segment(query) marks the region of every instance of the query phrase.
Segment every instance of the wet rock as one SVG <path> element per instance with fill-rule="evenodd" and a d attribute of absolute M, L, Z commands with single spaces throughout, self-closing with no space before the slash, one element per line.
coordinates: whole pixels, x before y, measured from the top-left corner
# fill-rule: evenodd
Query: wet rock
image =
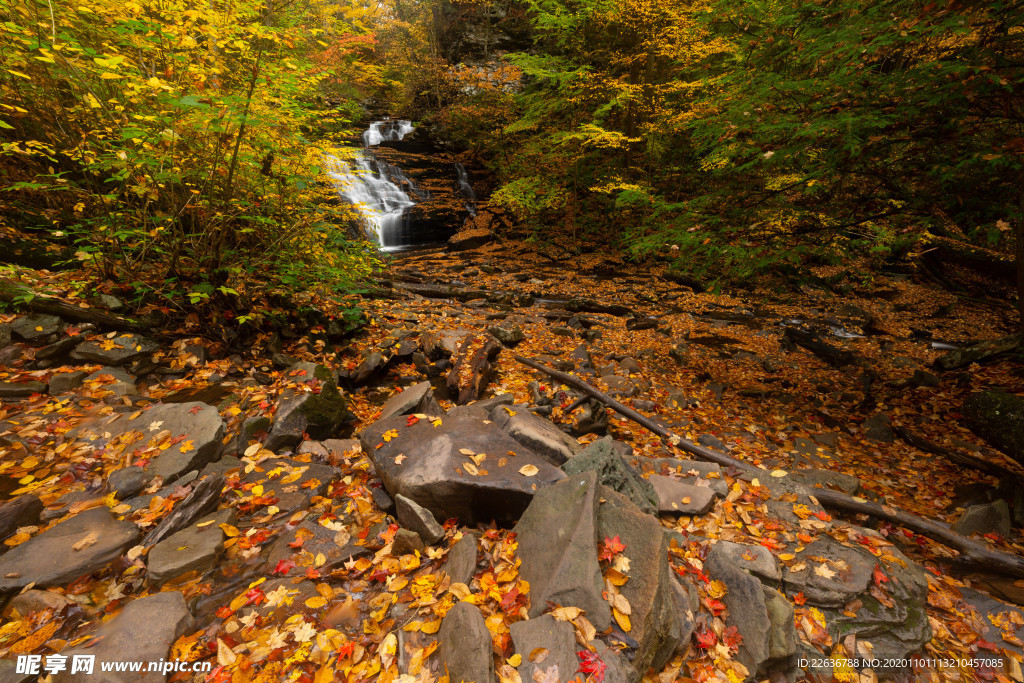
<path fill-rule="evenodd" d="M 451 579 L 451 583 L 459 583 L 468 584 L 475 573 L 478 560 L 478 545 L 476 537 L 470 533 L 463 533 L 462 538 L 454 544 L 449 552 L 444 569 Z"/>
<path fill-rule="evenodd" d="M 91 648 L 84 645 L 62 651 L 70 659 L 76 654 L 95 654 L 95 665 L 92 673 L 70 673 L 70 668 L 54 677 L 54 683 L 120 683 L 127 680 L 124 673 L 102 672 L 102 663 L 130 661 L 149 662 L 167 659 L 172 645 L 181 636 L 194 630 L 195 625 L 182 594 L 176 591 L 168 591 L 130 601 L 112 620 L 103 624 L 96 633 L 97 640 Z M 159 683 L 166 680 L 166 673 L 146 672 L 131 676 L 132 681 L 147 683 Z"/>
<path fill-rule="evenodd" d="M 252 471 L 246 473 L 243 478 L 244 482 L 263 485 L 263 494 L 277 499 L 276 506 L 283 512 L 308 507 L 311 498 L 315 496 L 323 496 L 332 482 L 341 476 L 341 470 L 332 466 L 283 458 L 269 458 L 258 463 Z"/>
<path fill-rule="evenodd" d="M 279 401 L 273 424 L 264 447 L 276 453 L 296 446 L 306 437 L 313 439 L 325 439 L 333 436 L 344 423 L 351 417 L 344 398 L 334 385 L 328 384 L 323 387 L 319 394 L 286 392 Z"/>
<path fill-rule="evenodd" d="M 48 390 L 50 394 L 55 396 L 72 391 L 81 385 L 88 373 L 84 371 L 75 371 L 73 372 L 60 373 L 52 376 L 49 381 Z"/>
<path fill-rule="evenodd" d="M 8 347 L 12 344 L 12 334 L 11 325 L 7 323 L 0 323 L 0 349 Z"/>
<path fill-rule="evenodd" d="M 515 622 L 510 627 L 511 636 L 515 652 L 521 655 L 522 660 L 517 670 L 522 681 L 534 681 L 535 672 L 538 676 L 548 676 L 547 680 L 568 681 L 576 674 L 579 664 L 576 654 L 576 643 L 573 626 L 568 622 L 560 622 L 550 615 L 544 615 L 538 618 Z M 529 655 L 538 649 L 548 650 L 546 656 L 538 663 L 532 662 Z"/>
<path fill-rule="evenodd" d="M 130 466 L 114 471 L 107 479 L 107 489 L 112 492 L 118 500 L 124 500 L 138 495 L 146 486 L 152 477 L 141 467 Z"/>
<path fill-rule="evenodd" d="M 395 502 L 383 487 L 376 486 L 371 489 L 371 494 L 374 504 L 383 511 L 392 512 L 395 506 Z"/>
<path fill-rule="evenodd" d="M 646 672 L 661 649 L 670 655 L 681 643 L 673 637 L 676 606 L 667 561 L 667 543 L 658 520 L 640 509 L 628 498 L 604 486 L 598 486 L 600 499 L 598 523 L 598 538 L 619 537 L 626 548 L 624 552 L 631 561 L 628 581 L 618 589 L 631 606 L 629 636 L 636 641 L 630 662 L 637 671 Z"/>
<path fill-rule="evenodd" d="M 744 544 L 721 540 L 713 541 L 709 555 L 720 555 L 723 562 L 732 564 L 771 584 L 777 585 L 781 577 L 781 570 L 775 557 L 765 546 Z"/>
<path fill-rule="evenodd" d="M 372 351 L 365 354 L 358 365 L 352 372 L 349 379 L 353 386 L 360 386 L 366 383 L 372 378 L 385 369 L 387 361 L 380 352 Z"/>
<path fill-rule="evenodd" d="M 728 486 L 724 479 L 721 468 L 718 464 L 701 461 L 695 461 L 672 458 L 658 458 L 654 459 L 633 457 L 629 460 L 638 470 L 668 476 L 682 483 L 709 488 L 719 497 L 725 497 L 728 492 Z"/>
<path fill-rule="evenodd" d="M 27 342 L 34 342 L 59 332 L 64 326 L 63 321 L 57 316 L 46 314 L 31 314 L 15 319 L 10 325 L 10 331 L 14 337 Z"/>
<path fill-rule="evenodd" d="M 891 426 L 891 420 L 887 415 L 880 413 L 876 413 L 864 421 L 863 425 L 865 436 L 873 440 L 881 442 L 891 443 L 895 441 L 895 435 Z"/>
<path fill-rule="evenodd" d="M 964 422 L 972 431 L 992 445 L 1019 462 L 1024 462 L 1024 398 L 1013 394 L 995 391 L 988 391 L 970 395 L 963 405 Z"/>
<path fill-rule="evenodd" d="M 573 475 L 588 471 L 596 472 L 599 483 L 626 496 L 643 511 L 648 514 L 656 514 L 661 501 L 653 485 L 642 477 L 626 463 L 613 444 L 612 440 L 607 437 L 592 443 L 561 468 L 568 474 Z"/>
<path fill-rule="evenodd" d="M 970 536 L 976 533 L 981 535 L 995 533 L 1008 538 L 1013 530 L 1009 508 L 1005 500 L 1000 499 L 988 504 L 970 505 L 952 526 L 952 530 L 965 536 Z"/>
<path fill-rule="evenodd" d="M 225 483 L 225 478 L 221 475 L 214 474 L 198 480 L 192 485 L 190 493 L 178 502 L 144 538 L 141 544 L 150 547 L 179 531 L 216 509 Z"/>
<path fill-rule="evenodd" d="M 859 550 L 841 544 L 828 536 L 823 536 L 807 546 L 800 556 L 808 558 L 794 567 L 803 566 L 799 571 L 794 571 L 793 566 L 783 569 L 783 580 L 787 594 L 793 595 L 802 592 L 809 603 L 817 606 L 840 607 L 867 590 L 871 582 L 875 559 Z"/>
<path fill-rule="evenodd" d="M 290 365 L 285 372 L 285 376 L 290 380 L 302 383 L 312 383 L 321 382 L 325 384 L 331 384 L 338 386 L 340 379 L 338 371 L 326 366 L 306 361 L 297 361 Z"/>
<path fill-rule="evenodd" d="M 142 534 L 132 522 L 118 521 L 105 506 L 84 511 L 46 530 L 0 557 L 0 595 L 19 590 L 30 583 L 43 587 L 63 584 L 104 567 L 138 542 Z"/>
<path fill-rule="evenodd" d="M 483 616 L 476 606 L 466 602 L 459 602 L 445 615 L 438 634 L 439 646 L 438 650 L 443 672 L 447 673 L 449 680 L 482 683 L 491 683 L 495 680 L 492 653 L 492 641 Z"/>
<path fill-rule="evenodd" d="M 730 450 L 727 445 L 718 438 L 709 434 L 704 434 L 699 436 L 698 441 L 699 444 L 719 451 L 726 452 Z"/>
<path fill-rule="evenodd" d="M 768 660 L 785 662 L 797 653 L 797 636 L 794 620 L 795 611 L 793 605 L 778 591 L 768 586 L 762 586 L 765 604 L 770 624 L 768 635 Z"/>
<path fill-rule="evenodd" d="M 381 414 L 377 419 L 384 419 L 396 415 L 405 415 L 419 412 L 423 412 L 421 406 L 428 398 L 432 400 L 432 384 L 428 381 L 424 381 L 405 389 L 389 398 L 382 408 Z"/>
<path fill-rule="evenodd" d="M 160 349 L 159 345 L 154 341 L 136 334 L 124 334 L 111 339 L 88 341 L 78 345 L 70 354 L 72 359 L 97 363 L 104 365 L 123 365 L 148 356 Z"/>
<path fill-rule="evenodd" d="M 509 327 L 505 326 L 498 325 L 489 327 L 487 331 L 506 347 L 514 347 L 525 339 L 525 334 L 520 326 L 515 326 Z"/>
<path fill-rule="evenodd" d="M 65 337 L 42 348 L 36 350 L 35 355 L 36 361 L 54 361 L 65 358 L 70 352 L 74 348 L 85 339 L 84 334 L 77 334 Z"/>
<path fill-rule="evenodd" d="M 35 524 L 40 520 L 40 516 L 43 511 L 43 504 L 39 498 L 31 494 L 24 494 L 0 504 L 0 541 L 14 534 L 18 528 Z M 10 546 L 1 546 L 0 552 L 5 552 Z"/>
<path fill-rule="evenodd" d="M 308 569 L 315 569 L 325 575 L 340 567 L 349 559 L 365 556 L 371 552 L 365 547 L 354 544 L 358 539 L 352 536 L 345 524 L 337 520 L 326 520 L 320 521 L 307 518 L 294 528 L 283 531 L 274 541 L 267 553 L 267 560 L 265 570 L 267 574 L 290 576 L 306 576 Z M 320 566 L 316 566 L 316 557 L 322 554 L 326 561 Z"/>
<path fill-rule="evenodd" d="M 790 478 L 798 483 L 808 486 L 835 489 L 854 496 L 860 489 L 861 484 L 859 478 L 843 473 L 820 469 L 809 469 L 807 470 L 790 470 Z"/>
<path fill-rule="evenodd" d="M 433 360 L 450 357 L 455 354 L 463 341 L 472 331 L 457 328 L 456 330 L 430 330 L 423 332 L 421 336 L 420 345 L 427 357 Z"/>
<path fill-rule="evenodd" d="M 939 378 L 934 374 L 925 370 L 917 369 L 914 373 L 910 380 L 910 383 L 919 387 L 937 387 L 941 384 Z"/>
<path fill-rule="evenodd" d="M 404 528 L 414 531 L 428 544 L 435 544 L 445 537 L 444 530 L 434 517 L 431 512 L 405 496 L 398 494 L 395 498 L 397 519 Z"/>
<path fill-rule="evenodd" d="M 392 497 L 400 493 L 431 511 L 437 520 L 455 518 L 467 525 L 480 521 L 514 522 L 529 504 L 535 492 L 550 483 L 563 479 L 565 475 L 539 455 L 513 439 L 489 420 L 486 412 L 467 405 L 438 418 L 443 422 L 435 427 L 435 421 L 423 420 L 409 426 L 405 417 L 396 416 L 373 423 L 360 434 L 361 449 L 369 455 L 378 476 Z M 463 453 L 463 449 L 488 456 L 477 465 Z M 520 470 L 528 465 L 538 468 L 534 476 L 525 476 Z"/>
<path fill-rule="evenodd" d="M 20 615 L 25 616 L 31 613 L 51 609 L 57 614 L 65 607 L 74 602 L 62 594 L 50 591 L 32 589 L 21 593 L 10 600 L 5 608 L 17 611 Z"/>
<path fill-rule="evenodd" d="M 498 406 L 491 411 L 490 418 L 497 426 L 507 432 L 512 438 L 541 456 L 555 466 L 561 465 L 580 451 L 582 447 L 574 439 L 563 432 L 550 421 L 532 414 L 522 406 Z"/>
<path fill-rule="evenodd" d="M 603 378 L 606 385 L 606 392 L 612 397 L 618 399 L 633 397 L 640 393 L 641 385 L 632 379 L 614 375 Z"/>
<path fill-rule="evenodd" d="M 703 487 L 685 483 L 661 475 L 650 474 L 647 481 L 652 485 L 659 500 L 658 512 L 664 514 L 679 514 L 702 515 L 707 513 L 713 507 L 716 497 L 715 493 L 708 487 Z"/>
<path fill-rule="evenodd" d="M 35 394 L 45 394 L 48 389 L 46 383 L 35 381 L 29 381 L 25 382 L 0 382 L 0 399 L 14 399 L 27 398 Z"/>
<path fill-rule="evenodd" d="M 448 250 L 453 251 L 462 251 L 477 248 L 491 242 L 494 238 L 493 234 L 488 228 L 471 227 L 473 228 L 461 230 L 448 238 L 447 245 Z"/>
<path fill-rule="evenodd" d="M 742 639 L 737 658 L 753 675 L 759 672 L 763 664 L 768 660 L 771 625 L 765 601 L 765 594 L 759 581 L 730 561 L 724 553 L 710 553 L 704 564 L 704 570 L 712 580 L 722 581 L 727 587 L 726 594 L 722 599 L 728 610 L 727 625 L 736 627 Z"/>
<path fill-rule="evenodd" d="M 421 554 L 425 552 L 426 547 L 420 535 L 415 532 L 408 529 L 398 529 L 395 534 L 392 546 L 392 554 L 395 556 L 417 553 Z"/>
<path fill-rule="evenodd" d="M 235 512 L 230 509 L 225 509 L 202 518 L 197 522 L 169 536 L 152 547 L 147 557 L 147 568 L 149 581 L 152 585 L 159 586 L 169 580 L 193 571 L 201 574 L 213 569 L 224 550 L 223 544 L 226 537 L 219 524 L 235 524 Z"/>

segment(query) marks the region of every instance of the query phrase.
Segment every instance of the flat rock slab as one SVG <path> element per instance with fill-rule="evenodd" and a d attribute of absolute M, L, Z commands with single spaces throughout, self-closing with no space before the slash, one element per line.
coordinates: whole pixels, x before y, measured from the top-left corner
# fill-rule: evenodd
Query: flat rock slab
<path fill-rule="evenodd" d="M 552 422 L 537 416 L 527 410 L 525 406 L 517 405 L 515 406 L 497 406 L 491 410 L 490 419 L 498 426 L 520 443 L 543 457 L 555 466 L 560 466 L 584 448 L 573 438 L 563 432 Z"/>
<path fill-rule="evenodd" d="M 101 626 L 96 633 L 98 640 L 93 647 L 82 646 L 62 651 L 62 655 L 68 655 L 68 662 L 75 653 L 96 655 L 93 673 L 70 673 L 70 668 L 54 677 L 54 683 L 122 683 L 130 678 L 124 673 L 103 672 L 100 664 L 108 662 L 135 661 L 147 662 L 166 660 L 173 644 L 178 638 L 194 629 L 194 620 L 187 607 L 182 592 L 168 591 L 135 600 L 127 604 L 115 618 Z M 167 674 L 145 671 L 131 676 L 130 680 L 145 683 L 157 683 L 167 680 Z"/>
<path fill-rule="evenodd" d="M 656 474 L 650 474 L 648 480 L 653 486 L 659 501 L 658 512 L 662 514 L 679 514 L 702 515 L 710 511 L 716 499 L 716 495 L 710 488 L 684 483 L 668 477 Z"/>
<path fill-rule="evenodd" d="M 715 463 L 668 458 L 651 458 L 633 457 L 629 460 L 638 471 L 668 476 L 682 483 L 709 488 L 719 497 L 725 497 L 728 493 L 728 486 L 724 478 L 721 467 Z"/>
<path fill-rule="evenodd" d="M 565 478 L 563 473 L 538 454 L 525 447 L 488 420 L 487 412 L 467 406 L 440 417 L 442 423 L 437 427 L 432 420 L 421 420 L 410 425 L 405 416 L 396 416 L 373 423 L 360 434 L 361 449 L 370 456 L 378 475 L 391 495 L 403 495 L 429 510 L 440 520 L 456 518 L 465 524 L 495 520 L 501 523 L 515 522 L 529 504 L 535 492 L 552 483 Z M 528 476 L 519 471 L 526 466 L 536 467 L 536 474 Z M 465 452 L 485 456 L 477 465 Z"/>
<path fill-rule="evenodd" d="M 840 607 L 867 590 L 871 582 L 876 559 L 868 553 L 842 544 L 827 536 L 823 536 L 807 546 L 799 555 L 804 561 L 783 570 L 783 579 L 787 594 L 793 595 L 802 592 L 808 603 L 817 606 Z M 794 571 L 794 567 L 801 567 L 800 571 Z"/>
<path fill-rule="evenodd" d="M 59 332 L 64 326 L 63 321 L 57 316 L 46 314 L 31 314 L 15 319 L 10 325 L 10 331 L 16 337 L 29 342 L 37 340 Z"/>
<path fill-rule="evenodd" d="M 418 412 L 418 407 L 428 396 L 432 396 L 432 384 L 428 381 L 424 381 L 407 388 L 389 398 L 382 408 L 381 414 L 377 419 L 384 419 L 397 415 L 405 415 L 411 413 Z"/>
<path fill-rule="evenodd" d="M 733 564 L 765 581 L 777 583 L 781 578 L 781 572 L 778 562 L 775 557 L 766 547 L 759 545 L 742 544 L 729 541 L 718 540 L 713 542 L 709 555 L 721 555 L 723 561 Z"/>
<path fill-rule="evenodd" d="M 575 606 L 584 610 L 589 621 L 601 632 L 611 624 L 610 608 L 602 596 L 603 580 L 597 557 L 598 529 L 597 516 L 599 491 L 596 472 L 588 471 L 568 478 L 539 491 L 515 528 L 518 541 L 517 555 L 523 560 L 519 574 L 530 583 L 531 606 L 529 612 L 530 618 L 539 616 L 546 610 L 548 601 L 563 606 Z"/>
<path fill-rule="evenodd" d="M 341 471 L 333 466 L 282 458 L 269 458 L 258 463 L 254 469 L 243 477 L 243 482 L 263 485 L 263 496 L 273 496 L 279 501 L 275 504 L 282 510 L 290 510 L 307 505 L 312 496 L 321 496 L 326 493 L 330 484 L 341 475 Z"/>
<path fill-rule="evenodd" d="M 440 662 L 450 681 L 459 681 L 479 683 L 491 683 L 495 680 L 493 662 L 491 637 L 482 614 L 476 606 L 466 602 L 459 602 L 445 615 L 438 633 Z"/>
<path fill-rule="evenodd" d="M 159 542 L 150 551 L 147 557 L 148 578 L 153 585 L 160 585 L 169 580 L 192 571 L 202 573 L 213 569 L 224 550 L 223 542 L 227 538 L 219 524 L 233 524 L 235 520 L 235 512 L 229 508 L 205 517 Z"/>
<path fill-rule="evenodd" d="M 88 441 L 97 449 L 115 447 L 125 450 L 148 447 L 157 436 L 165 432 L 178 441 L 149 461 L 145 468 L 149 476 L 162 476 L 167 483 L 194 469 L 199 470 L 217 455 L 225 432 L 225 426 L 216 409 L 200 402 L 158 405 L 143 410 L 134 419 L 122 413 L 116 420 L 93 421 L 71 431 L 72 435 Z"/>
<path fill-rule="evenodd" d="M 5 539 L 14 534 L 19 527 L 37 524 L 43 511 L 43 504 L 39 498 L 31 494 L 25 494 L 0 504 L 0 540 Z M 10 546 L 4 546 L 0 549 L 0 553 L 5 552 Z"/>
<path fill-rule="evenodd" d="M 104 567 L 141 539 L 141 532 L 132 522 L 118 521 L 106 506 L 87 510 L 41 533 L 0 557 L 0 594 L 16 591 L 31 583 L 39 587 L 61 585 Z"/>
<path fill-rule="evenodd" d="M 0 399 L 13 399 L 26 398 L 36 394 L 45 394 L 49 388 L 45 383 L 36 381 L 29 381 L 27 382 L 0 382 Z"/>
<path fill-rule="evenodd" d="M 538 618 L 516 622 L 510 626 L 510 630 L 515 652 L 521 655 L 522 661 L 517 669 L 523 681 L 534 681 L 535 672 L 540 676 L 547 676 L 559 681 L 570 681 L 579 667 L 579 661 L 576 655 L 576 643 L 573 626 L 568 622 L 560 622 L 550 615 L 544 615 Z M 539 649 L 548 651 L 538 664 L 531 660 L 531 654 Z"/>
<path fill-rule="evenodd" d="M 109 339 L 87 341 L 80 344 L 71 352 L 70 357 L 77 360 L 99 363 L 105 365 L 123 365 L 150 355 L 160 349 L 159 344 L 152 340 L 136 334 L 125 334 Z"/>
<path fill-rule="evenodd" d="M 338 568 L 345 562 L 353 558 L 371 554 L 368 548 L 354 544 L 355 540 L 344 525 L 336 521 L 328 521 L 326 526 L 315 520 L 306 519 L 294 528 L 282 532 L 270 547 L 267 554 L 266 573 L 281 576 L 306 576 L 307 570 L 314 569 L 324 575 Z M 323 562 L 317 563 L 322 556 Z"/>
<path fill-rule="evenodd" d="M 806 486 L 815 487 L 830 488 L 842 491 L 850 495 L 854 495 L 860 490 L 861 482 L 857 477 L 843 473 L 820 469 L 809 469 L 807 470 L 790 470 L 790 478 L 797 482 Z"/>

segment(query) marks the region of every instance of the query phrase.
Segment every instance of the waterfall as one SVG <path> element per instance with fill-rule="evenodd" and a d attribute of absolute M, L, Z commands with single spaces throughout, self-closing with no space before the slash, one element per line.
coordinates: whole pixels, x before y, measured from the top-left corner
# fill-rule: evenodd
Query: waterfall
<path fill-rule="evenodd" d="M 347 161 L 331 154 L 325 159 L 327 171 L 342 199 L 355 206 L 384 251 L 393 250 L 412 243 L 409 209 L 417 203 L 430 198 L 429 192 L 421 189 L 400 169 L 376 158 L 372 150 L 363 148 Z M 374 122 L 363 134 L 363 141 L 367 148 L 386 140 L 398 141 L 415 129 L 408 120 Z"/>
<path fill-rule="evenodd" d="M 406 120 L 385 120 L 372 123 L 369 127 L 363 134 L 364 147 L 371 147 L 379 144 L 384 141 L 401 141 L 405 136 L 415 130 L 410 121 Z"/>
<path fill-rule="evenodd" d="M 461 163 L 455 163 L 457 175 L 457 188 L 467 201 L 465 207 L 472 217 L 476 215 L 476 206 L 475 208 L 476 197 L 468 178 L 468 173 Z"/>

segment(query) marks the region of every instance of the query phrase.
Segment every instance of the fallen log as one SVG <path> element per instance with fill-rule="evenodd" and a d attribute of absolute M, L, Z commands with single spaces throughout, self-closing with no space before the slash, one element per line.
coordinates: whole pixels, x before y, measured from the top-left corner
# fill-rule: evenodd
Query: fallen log
<path fill-rule="evenodd" d="M 492 369 L 492 362 L 503 348 L 499 342 L 488 334 L 481 344 L 478 337 L 468 336 L 462 343 L 452 361 L 452 365 L 448 372 L 446 384 L 450 396 L 455 397 L 457 405 L 462 405 L 477 399 L 489 381 Z"/>
<path fill-rule="evenodd" d="M 150 331 L 156 321 L 150 320 L 136 320 L 112 315 L 96 309 L 82 308 L 59 299 L 41 295 L 23 286 L 6 279 L 0 279 L 0 302 L 21 306 L 33 312 L 54 315 L 66 320 L 85 323 L 91 323 L 102 329 L 133 331 Z"/>
<path fill-rule="evenodd" d="M 791 327 L 786 327 L 784 332 L 785 338 L 794 344 L 809 351 L 834 367 L 841 367 L 857 363 L 857 357 L 849 351 L 831 345 L 819 339 L 815 334 Z"/>
<path fill-rule="evenodd" d="M 956 463 L 964 465 L 1001 479 L 1009 478 L 1020 486 L 1024 486 L 1024 475 L 998 464 L 968 455 L 956 452 L 929 441 L 905 427 L 893 424 L 892 429 L 905 442 L 923 451 L 941 456 Z"/>
<path fill-rule="evenodd" d="M 1024 341 L 1020 332 L 997 339 L 984 341 L 964 348 L 951 351 L 935 360 L 935 366 L 943 370 L 949 370 L 962 367 L 985 360 L 1000 354 L 1020 349 Z"/>
<path fill-rule="evenodd" d="M 839 511 L 867 515 L 890 522 L 937 541 L 960 552 L 963 558 L 984 568 L 1024 579 L 1024 557 L 990 549 L 985 544 L 958 534 L 940 523 L 920 517 L 894 506 L 881 504 L 827 489 L 815 488 L 811 493 L 824 507 Z M 597 399 L 620 414 L 636 422 L 664 439 L 670 444 L 702 459 L 746 472 L 769 474 L 765 469 L 730 457 L 724 453 L 696 444 L 682 438 L 574 376 L 554 370 L 532 360 L 516 355 L 514 359 L 523 364 L 538 370 Z"/>

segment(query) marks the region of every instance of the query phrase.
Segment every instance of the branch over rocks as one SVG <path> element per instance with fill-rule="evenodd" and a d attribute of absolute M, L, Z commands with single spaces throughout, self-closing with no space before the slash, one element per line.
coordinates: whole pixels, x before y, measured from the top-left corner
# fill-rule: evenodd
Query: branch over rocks
<path fill-rule="evenodd" d="M 944 457 L 949 460 L 983 472 L 1001 479 L 1008 478 L 1015 482 L 1018 486 L 1024 486 L 1024 475 L 1020 474 L 1001 465 L 968 455 L 956 452 L 929 441 L 905 427 L 897 425 L 892 425 L 893 431 L 905 442 L 923 451 Z"/>
<path fill-rule="evenodd" d="M 962 367 L 985 360 L 1000 354 L 1020 349 L 1024 340 L 1019 332 L 1011 335 L 993 340 L 988 340 L 947 353 L 935 360 L 935 366 L 943 370 L 950 370 Z"/>
<path fill-rule="evenodd" d="M 964 558 L 984 568 L 1024 579 L 1024 558 L 988 548 L 985 544 L 958 534 L 940 523 L 920 517 L 894 506 L 872 502 L 832 490 L 815 488 L 811 494 L 826 508 L 849 513 L 869 515 L 895 524 L 937 541 L 960 552 Z M 540 371 L 595 398 L 622 415 L 636 422 L 680 449 L 705 460 L 747 472 L 770 474 L 765 469 L 730 457 L 724 453 L 698 445 L 680 437 L 572 375 L 554 370 L 532 360 L 516 355 L 514 360 Z"/>
<path fill-rule="evenodd" d="M 155 320 L 133 320 L 109 314 L 97 309 L 83 308 L 61 300 L 38 294 L 27 288 L 6 279 L 0 279 L 0 302 L 23 306 L 32 312 L 54 315 L 66 320 L 85 323 L 91 323 L 102 329 L 121 330 L 152 333 L 154 325 L 160 322 Z"/>

